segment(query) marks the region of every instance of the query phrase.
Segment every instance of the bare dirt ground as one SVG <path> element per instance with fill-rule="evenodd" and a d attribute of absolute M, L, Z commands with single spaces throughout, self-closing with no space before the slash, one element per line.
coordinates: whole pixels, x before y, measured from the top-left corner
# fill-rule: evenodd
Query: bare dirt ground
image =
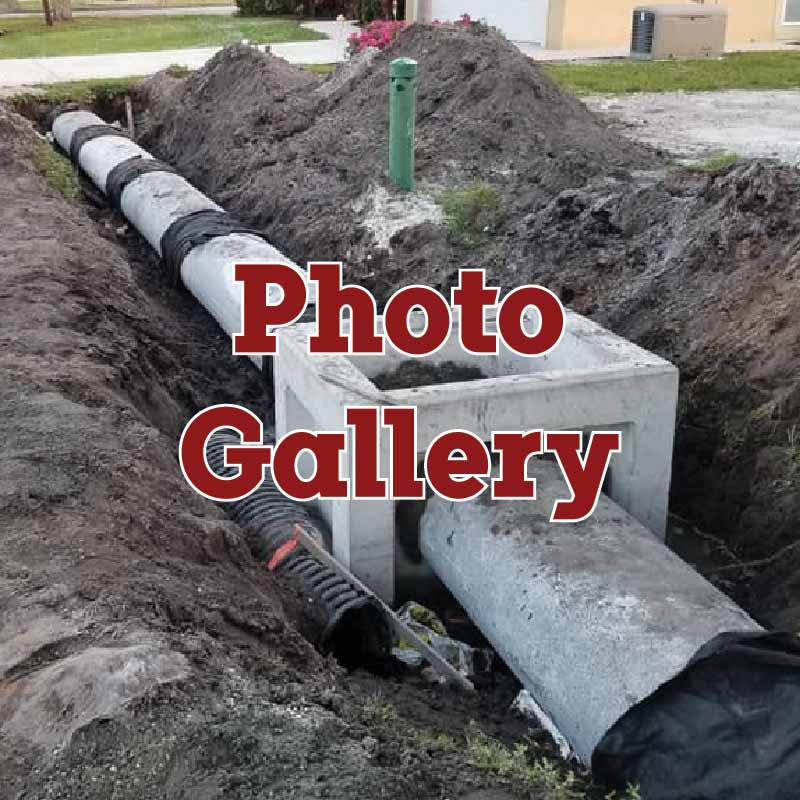
<path fill-rule="evenodd" d="M 295 261 L 343 259 L 350 279 L 367 286 L 384 300 L 399 286 L 420 281 L 448 293 L 460 266 L 482 266 L 505 288 L 532 281 L 546 284 L 579 311 L 674 362 L 681 370 L 682 386 L 673 477 L 672 509 L 718 540 L 737 564 L 712 578 L 720 581 L 766 624 L 796 628 L 800 621 L 798 525 L 800 521 L 800 406 L 798 302 L 800 257 L 800 173 L 787 166 L 755 160 L 709 172 L 674 167 L 674 157 L 628 140 L 574 98 L 558 91 L 542 70 L 501 37 L 485 31 L 413 26 L 372 64 L 333 92 L 315 91 L 317 79 L 245 47 L 225 50 L 196 74 L 181 80 L 160 74 L 144 86 L 144 144 L 249 223 L 258 226 Z M 488 226 L 482 222 L 469 233 L 434 219 L 395 231 L 386 244 L 364 220 L 364 207 L 385 192 L 402 204 L 404 196 L 388 187 L 385 176 L 387 137 L 386 93 L 388 61 L 403 54 L 419 60 L 417 198 L 434 203 L 443 189 L 468 190 L 478 183 L 500 202 Z"/>
<path fill-rule="evenodd" d="M 507 711 L 518 685 L 500 673 L 474 698 L 416 680 L 348 674 L 318 653 L 298 634 L 281 586 L 253 560 L 240 530 L 184 484 L 177 465 L 176 441 L 184 422 L 199 408 L 217 402 L 244 402 L 266 416 L 270 400 L 255 369 L 229 355 L 229 341 L 187 293 L 173 287 L 135 235 L 120 235 L 109 212 L 68 202 L 39 171 L 35 151 L 44 144 L 30 124 L 0 104 L 0 434 L 0 798 L 131 798 L 364 798 L 525 797 L 531 789 L 475 767 L 464 738 L 482 732 L 509 743 L 536 731 Z"/>
<path fill-rule="evenodd" d="M 777 159 L 791 165 L 800 165 L 800 91 L 782 90 L 778 91 L 731 91 L 684 93 L 645 93 L 626 95 L 588 97 L 583 100 L 590 109 L 605 114 L 614 121 L 622 134 L 636 141 L 667 150 L 682 159 L 700 161 L 724 154 L 734 154 L 747 158 Z"/>

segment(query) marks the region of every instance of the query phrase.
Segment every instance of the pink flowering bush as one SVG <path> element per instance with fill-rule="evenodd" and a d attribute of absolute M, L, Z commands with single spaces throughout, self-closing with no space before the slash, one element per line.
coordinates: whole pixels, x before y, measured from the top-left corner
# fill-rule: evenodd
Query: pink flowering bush
<path fill-rule="evenodd" d="M 405 22 L 382 19 L 376 19 L 370 23 L 359 33 L 351 35 L 348 40 L 348 50 L 350 55 L 354 55 L 367 48 L 373 47 L 382 50 L 389 46 L 405 26 Z M 451 22 L 438 20 L 433 21 L 432 25 L 451 25 L 471 29 L 478 23 L 473 21 L 469 14 L 463 14 L 456 20 Z"/>
<path fill-rule="evenodd" d="M 367 48 L 373 47 L 382 50 L 391 44 L 406 24 L 402 21 L 384 20 L 378 19 L 370 23 L 360 33 L 351 35 L 348 41 L 348 49 L 351 55 L 356 54 Z"/>

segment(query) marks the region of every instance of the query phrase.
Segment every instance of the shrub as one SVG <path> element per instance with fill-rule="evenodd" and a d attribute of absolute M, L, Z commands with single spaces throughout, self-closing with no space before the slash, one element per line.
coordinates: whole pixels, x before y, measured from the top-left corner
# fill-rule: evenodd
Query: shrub
<path fill-rule="evenodd" d="M 392 0 L 357 0 L 356 4 L 355 15 L 363 25 L 378 19 L 390 19 L 392 16 Z"/>
<path fill-rule="evenodd" d="M 691 166 L 690 170 L 701 172 L 715 173 L 724 171 L 736 165 L 741 161 L 741 157 L 735 154 L 724 154 L 711 158 L 700 164 Z"/>
<path fill-rule="evenodd" d="M 165 71 L 170 77 L 179 78 L 187 77 L 193 71 L 184 65 L 176 63 L 168 66 Z"/>
<path fill-rule="evenodd" d="M 267 14 L 267 0 L 236 0 L 239 15 L 244 16 L 262 16 Z"/>
<path fill-rule="evenodd" d="M 362 707 L 361 712 L 362 718 L 368 722 L 374 724 L 387 724 L 395 721 L 398 716 L 396 708 L 391 704 L 384 701 L 380 692 L 376 692 L 368 698 Z"/>
<path fill-rule="evenodd" d="M 382 50 L 389 46 L 394 40 L 406 24 L 402 21 L 382 20 L 373 20 L 361 33 L 352 35 L 348 41 L 348 49 L 351 55 L 358 53 L 369 47 L 374 47 Z"/>
<path fill-rule="evenodd" d="M 443 191 L 435 200 L 442 207 L 450 236 L 453 241 L 467 245 L 476 245 L 486 240 L 503 221 L 502 201 L 497 190 L 486 184 L 476 184 L 465 187 Z"/>
<path fill-rule="evenodd" d="M 468 14 L 464 13 L 457 20 L 451 21 L 435 20 L 430 24 L 437 25 L 447 25 L 462 28 L 476 35 L 484 35 L 489 32 L 490 28 L 484 20 L 474 19 Z"/>
<path fill-rule="evenodd" d="M 543 758 L 534 759 L 529 747 L 521 743 L 509 748 L 473 727 L 467 735 L 467 753 L 472 764 L 477 768 L 520 786 L 538 800 L 581 800 L 585 795 L 576 777 L 571 773 L 562 771 L 550 760 Z"/>
<path fill-rule="evenodd" d="M 354 5 L 353 0 L 235 0 L 240 16 L 292 15 L 296 14 L 319 15 L 334 17 L 341 13 L 348 17 L 354 13 Z"/>

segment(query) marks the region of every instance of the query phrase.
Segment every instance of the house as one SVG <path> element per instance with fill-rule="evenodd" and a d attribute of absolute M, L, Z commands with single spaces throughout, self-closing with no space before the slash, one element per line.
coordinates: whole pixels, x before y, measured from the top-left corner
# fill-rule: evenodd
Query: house
<path fill-rule="evenodd" d="M 407 20 L 412 21 L 453 20 L 465 13 L 476 19 L 483 19 L 498 28 L 514 41 L 533 42 L 550 49 L 576 49 L 626 46 L 630 41 L 633 9 L 640 5 L 648 5 L 653 0 L 406 0 Z M 708 3 L 725 6 L 729 13 L 727 39 L 729 44 L 800 38 L 800 0 L 704 0 Z"/>

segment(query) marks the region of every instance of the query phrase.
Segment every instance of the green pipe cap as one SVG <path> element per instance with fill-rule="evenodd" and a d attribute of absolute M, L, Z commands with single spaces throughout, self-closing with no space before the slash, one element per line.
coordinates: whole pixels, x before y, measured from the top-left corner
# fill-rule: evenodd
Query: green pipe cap
<path fill-rule="evenodd" d="M 418 63 L 416 60 L 404 57 L 400 57 L 392 61 L 390 65 L 390 78 L 400 78 L 411 79 L 417 77 L 418 69 Z"/>

